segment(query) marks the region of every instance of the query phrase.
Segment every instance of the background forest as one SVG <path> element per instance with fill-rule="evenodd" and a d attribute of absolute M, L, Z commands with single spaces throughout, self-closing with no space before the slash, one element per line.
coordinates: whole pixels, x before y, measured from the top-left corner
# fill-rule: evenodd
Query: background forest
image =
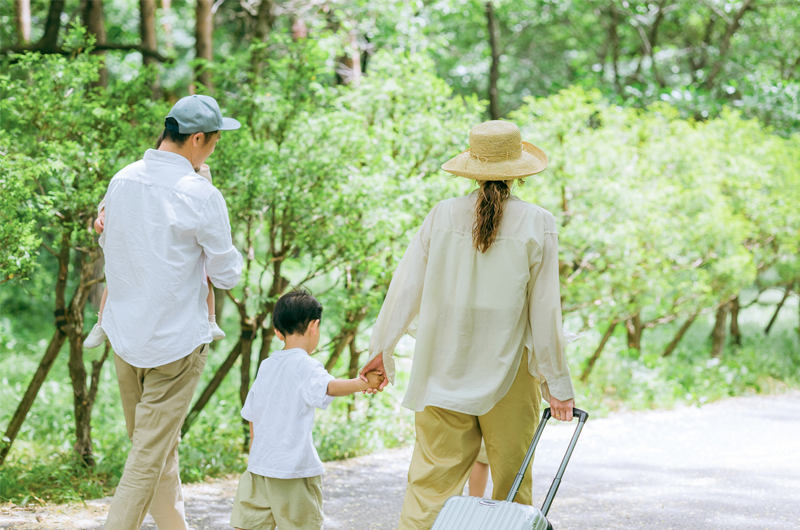
<path fill-rule="evenodd" d="M 595 413 L 708 401 L 742 393 L 778 391 L 800 381 L 800 0 L 630 0 L 447 0 L 431 1 L 371 0 L 0 0 L 0 502 L 29 503 L 99 497 L 114 489 L 128 446 L 110 349 L 83 350 L 82 339 L 95 321 L 103 280 L 103 257 L 91 226 L 111 176 L 153 146 L 171 104 L 189 93 L 214 94 L 226 114 L 240 119 L 243 129 L 225 134 L 209 160 L 215 183 L 227 200 L 235 242 L 246 260 L 238 288 L 217 292 L 217 316 L 228 338 L 214 344 L 195 402 L 184 425 L 181 458 L 185 482 L 243 470 L 247 441 L 239 410 L 260 362 L 279 346 L 270 325 L 273 304 L 286 290 L 305 285 L 322 300 L 324 337 L 316 356 L 335 376 L 355 375 L 395 266 L 425 214 L 437 201 L 470 192 L 472 183 L 446 176 L 438 166 L 465 148 L 470 127 L 487 119 L 509 119 L 550 156 L 550 168 L 514 191 L 551 211 L 560 222 L 561 284 L 566 327 L 583 337 L 568 350 L 579 405 Z M 413 416 L 398 405 L 406 377 L 399 375 L 399 385 L 378 396 L 341 399 L 318 419 L 315 436 L 322 459 L 344 458 L 413 441 Z M 407 373 L 414 341 L 405 338 L 396 355 Z"/>

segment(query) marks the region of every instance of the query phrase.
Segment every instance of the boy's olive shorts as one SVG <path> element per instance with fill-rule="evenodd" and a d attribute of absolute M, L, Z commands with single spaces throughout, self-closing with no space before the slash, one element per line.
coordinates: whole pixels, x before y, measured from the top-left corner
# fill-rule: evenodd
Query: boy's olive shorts
<path fill-rule="evenodd" d="M 271 478 L 253 474 L 247 471 L 241 477 L 235 498 L 230 522 L 231 526 L 243 530 L 274 530 L 276 526 L 283 530 L 321 530 L 323 525 L 322 498 L 322 475 L 307 478 L 287 479 Z"/>

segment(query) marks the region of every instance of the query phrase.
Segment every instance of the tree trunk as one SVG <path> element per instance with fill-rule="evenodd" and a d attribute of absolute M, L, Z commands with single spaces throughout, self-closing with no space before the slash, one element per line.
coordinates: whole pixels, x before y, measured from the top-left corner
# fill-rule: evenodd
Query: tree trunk
<path fill-rule="evenodd" d="M 611 43 L 612 57 L 612 63 L 614 78 L 614 86 L 616 93 L 622 95 L 622 87 L 620 82 L 619 65 L 619 36 L 617 31 L 617 27 L 619 23 L 616 8 L 612 3 L 609 9 L 610 18 L 609 31 L 609 39 Z"/>
<path fill-rule="evenodd" d="M 157 38 L 155 22 L 155 15 L 156 9 L 155 0 L 139 0 L 140 12 L 140 29 L 141 47 L 157 52 Z M 158 77 L 155 77 L 152 87 L 154 99 L 161 99 L 162 93 Z M 147 54 L 143 54 L 143 65 L 146 66 L 157 64 L 159 62 L 154 56 Z"/>
<path fill-rule="evenodd" d="M 66 334 L 57 326 L 49 344 L 29 385 L 8 426 L 4 436 L 0 442 L 0 466 L 4 462 L 19 431 L 38 394 L 40 389 L 55 361 L 66 339 Z"/>
<path fill-rule="evenodd" d="M 726 326 L 725 326 L 729 309 L 729 302 L 725 302 L 720 305 L 717 310 L 715 324 L 712 333 L 712 349 L 711 356 L 714 358 L 718 358 L 722 356 L 724 350 L 726 335 Z"/>
<path fill-rule="evenodd" d="M 56 331 L 36 372 L 18 408 L 7 429 L 5 437 L 8 440 L 0 440 L 0 465 L 4 461 L 42 385 L 67 337 L 68 327 L 65 298 L 69 271 L 70 245 L 71 233 L 65 230 L 61 235 L 60 246 L 58 256 L 58 270 L 54 289 L 55 307 L 54 311 Z M 64 222 L 71 222 L 68 218 Z"/>
<path fill-rule="evenodd" d="M 99 282 L 93 286 L 89 295 L 89 301 L 91 305 L 99 309 L 102 300 L 102 296 L 105 286 L 103 282 Z M 93 277 L 100 278 L 104 276 L 104 259 L 103 255 L 101 255 L 96 261 L 94 267 Z"/>
<path fill-rule="evenodd" d="M 83 24 L 87 29 L 88 33 L 94 35 L 96 39 L 96 44 L 103 45 L 107 43 L 104 23 L 103 2 L 99 1 L 86 1 L 83 17 Z M 108 82 L 107 70 L 104 65 L 99 72 L 99 79 L 93 86 L 107 87 Z M 95 51 L 96 54 L 105 56 L 106 51 Z"/>
<path fill-rule="evenodd" d="M 252 358 L 252 345 L 257 333 L 257 327 L 246 327 L 242 326 L 241 345 L 240 386 L 240 400 L 243 408 L 249 392 L 250 382 L 250 374 Z M 248 454 L 250 441 L 249 422 L 243 418 L 242 419 L 244 437 L 243 444 L 243 452 Z"/>
<path fill-rule="evenodd" d="M 729 24 L 719 46 L 719 55 L 718 59 L 714 64 L 706 80 L 705 87 L 707 90 L 711 90 L 718 75 L 722 69 L 724 61 L 730 48 L 730 41 L 740 26 L 741 20 L 747 10 L 751 8 L 753 0 L 744 0 L 738 12 L 734 15 L 733 19 Z"/>
<path fill-rule="evenodd" d="M 354 334 L 349 342 L 349 346 L 350 358 L 348 376 L 351 379 L 358 377 L 360 355 L 357 349 L 356 342 L 356 336 Z M 355 409 L 356 394 L 353 394 L 351 399 L 348 403 L 348 420 Z"/>
<path fill-rule="evenodd" d="M 335 366 L 344 350 L 352 340 L 353 334 L 346 332 L 344 332 L 334 345 L 334 347 L 328 359 L 325 364 L 326 371 L 330 372 Z"/>
<path fill-rule="evenodd" d="M 65 0 L 51 0 L 48 13 L 44 34 L 37 44 L 37 48 L 42 51 L 48 52 L 52 52 L 56 50 L 58 46 L 58 41 L 61 25 L 61 15 L 64 9 Z"/>
<path fill-rule="evenodd" d="M 777 319 L 778 315 L 786 301 L 791 294 L 793 285 L 787 285 L 785 288 L 784 294 L 777 307 L 764 331 L 764 335 L 768 335 Z"/>
<path fill-rule="evenodd" d="M 349 35 L 349 39 L 346 54 L 339 58 L 336 71 L 337 83 L 343 85 L 358 84 L 362 75 L 361 68 L 361 52 L 358 40 L 358 34 L 356 30 L 352 30 Z"/>
<path fill-rule="evenodd" d="M 243 340 L 240 336 L 240 339 L 232 349 L 228 356 L 216 371 L 214 375 L 197 400 L 188 414 L 181 429 L 181 436 L 186 436 L 190 428 L 211 398 L 233 366 L 242 351 Z"/>
<path fill-rule="evenodd" d="M 732 299 L 730 307 L 731 316 L 730 329 L 730 333 L 736 345 L 741 346 L 741 342 L 742 338 L 738 320 L 739 315 L 740 307 L 739 297 L 737 296 Z"/>
<path fill-rule="evenodd" d="M 86 467 L 93 468 L 95 464 L 93 456 L 93 447 L 91 433 L 91 417 L 98 390 L 100 373 L 103 365 L 108 357 L 110 348 L 107 342 L 102 357 L 98 360 L 92 362 L 92 367 L 90 384 L 87 389 L 86 378 L 87 374 L 83 363 L 83 337 L 81 333 L 70 334 L 69 341 L 70 345 L 69 370 L 74 396 L 75 431 L 76 441 L 73 449 Z"/>
<path fill-rule="evenodd" d="M 255 19 L 254 38 L 259 41 L 264 42 L 269 38 L 275 19 L 274 12 L 274 0 L 261 0 Z"/>
<path fill-rule="evenodd" d="M 212 47 L 213 17 L 211 12 L 212 0 L 196 0 L 196 16 L 195 47 L 197 59 L 204 59 L 210 63 L 212 60 Z M 195 76 L 198 81 L 209 90 L 212 88 L 210 71 L 203 65 L 198 65 L 195 70 Z"/>
<path fill-rule="evenodd" d="M 699 311 L 694 313 L 685 321 L 672 340 L 667 346 L 662 354 L 662 357 L 668 357 L 673 353 L 675 349 L 698 315 Z"/>
<path fill-rule="evenodd" d="M 15 0 L 14 8 L 15 12 L 15 23 L 17 35 L 17 44 L 24 47 L 30 43 L 31 35 L 31 17 L 30 0 Z"/>
<path fill-rule="evenodd" d="M 641 349 L 641 341 L 642 333 L 644 328 L 641 321 L 639 313 L 627 320 L 625 324 L 627 332 L 627 340 L 628 348 L 639 350 Z"/>
<path fill-rule="evenodd" d="M 76 441 L 74 447 L 76 454 L 87 467 L 94 468 L 94 463 L 91 430 L 91 415 L 99 384 L 99 373 L 108 355 L 108 346 L 100 361 L 92 362 L 91 384 L 87 387 L 87 374 L 84 363 L 83 335 L 85 307 L 96 280 L 96 264 L 101 254 L 98 248 L 88 253 L 79 251 L 76 255 L 75 270 L 79 271 L 78 283 L 66 313 L 67 321 L 66 330 L 70 347 L 68 365 L 70 378 L 73 389 L 73 401 L 75 421 L 75 433 Z"/>
<path fill-rule="evenodd" d="M 259 366 L 265 360 L 269 357 L 271 350 L 271 344 L 275 334 L 274 328 L 271 325 L 266 327 L 262 327 L 262 342 L 259 354 Z"/>
<path fill-rule="evenodd" d="M 139 0 L 140 12 L 140 35 L 142 47 L 155 51 L 157 48 L 157 41 L 155 25 L 155 13 L 156 9 L 155 0 Z M 154 57 L 145 55 L 142 62 L 146 65 L 155 64 L 158 62 Z"/>
<path fill-rule="evenodd" d="M 499 95 L 497 85 L 499 78 L 499 69 L 500 55 L 498 39 L 497 25 L 492 0 L 485 3 L 490 47 L 491 51 L 491 62 L 489 82 L 489 89 L 490 115 L 492 120 L 499 120 L 501 116 L 499 101 Z"/>
<path fill-rule="evenodd" d="M 588 361 L 586 366 L 580 378 L 584 384 L 587 380 L 595 364 L 599 358 L 607 342 L 612 335 L 618 323 L 617 321 L 611 321 L 597 348 Z"/>
<path fill-rule="evenodd" d="M 174 51 L 174 43 L 172 35 L 172 27 L 170 22 L 171 8 L 171 0 L 161 0 L 161 4 L 163 13 L 162 24 L 164 29 L 165 39 L 164 45 L 170 52 Z"/>

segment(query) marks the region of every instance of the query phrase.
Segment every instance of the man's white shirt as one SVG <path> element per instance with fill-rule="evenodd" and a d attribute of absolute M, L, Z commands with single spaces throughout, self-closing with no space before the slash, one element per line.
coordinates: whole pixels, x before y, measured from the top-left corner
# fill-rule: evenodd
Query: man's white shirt
<path fill-rule="evenodd" d="M 195 173 L 189 161 L 181 155 L 151 149 L 146 152 L 143 159 L 124 168 L 111 180 L 105 199 L 106 219 L 100 242 L 105 254 L 105 270 L 108 296 L 102 317 L 102 325 L 116 353 L 130 365 L 140 368 L 150 368 L 163 365 L 183 358 L 199 346 L 212 340 L 206 300 L 208 293 L 206 274 L 217 287 L 228 290 L 237 284 L 242 271 L 242 256 L 233 246 L 227 209 L 222 195 L 207 179 Z"/>
<path fill-rule="evenodd" d="M 254 474 L 279 479 L 306 478 L 324 474 L 324 468 L 315 448 L 312 437 L 315 408 L 326 409 L 334 398 L 326 393 L 329 382 L 334 379 L 317 360 L 312 358 L 302 349 L 297 348 L 275 352 L 260 364 L 256 380 L 250 390 L 241 413 L 244 419 L 254 424 L 254 436 L 249 458 L 248 471 Z"/>

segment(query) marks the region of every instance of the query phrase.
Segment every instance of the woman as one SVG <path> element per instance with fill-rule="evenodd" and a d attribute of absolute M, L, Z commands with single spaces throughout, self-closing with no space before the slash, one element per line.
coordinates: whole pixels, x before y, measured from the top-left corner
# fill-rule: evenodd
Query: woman
<path fill-rule="evenodd" d="M 565 356 L 559 288 L 558 249 L 555 218 L 547 211 L 510 195 L 513 181 L 545 170 L 548 157 L 537 147 L 521 140 L 520 130 L 509 122 L 489 121 L 471 129 L 468 149 L 442 166 L 449 173 L 479 181 L 479 189 L 468 196 L 442 201 L 434 207 L 411 242 L 394 275 L 370 341 L 370 358 L 361 374 L 380 368 L 393 384 L 395 373 L 393 353 L 398 341 L 417 317 L 416 348 L 404 406 L 415 411 L 416 438 L 399 530 L 429 530 L 447 497 L 460 495 L 484 441 L 494 483 L 493 499 L 506 497 L 537 426 L 542 396 L 549 402 L 555 419 L 571 421 L 574 393 Z M 530 467 L 515 502 L 531 504 L 532 490 Z"/>

